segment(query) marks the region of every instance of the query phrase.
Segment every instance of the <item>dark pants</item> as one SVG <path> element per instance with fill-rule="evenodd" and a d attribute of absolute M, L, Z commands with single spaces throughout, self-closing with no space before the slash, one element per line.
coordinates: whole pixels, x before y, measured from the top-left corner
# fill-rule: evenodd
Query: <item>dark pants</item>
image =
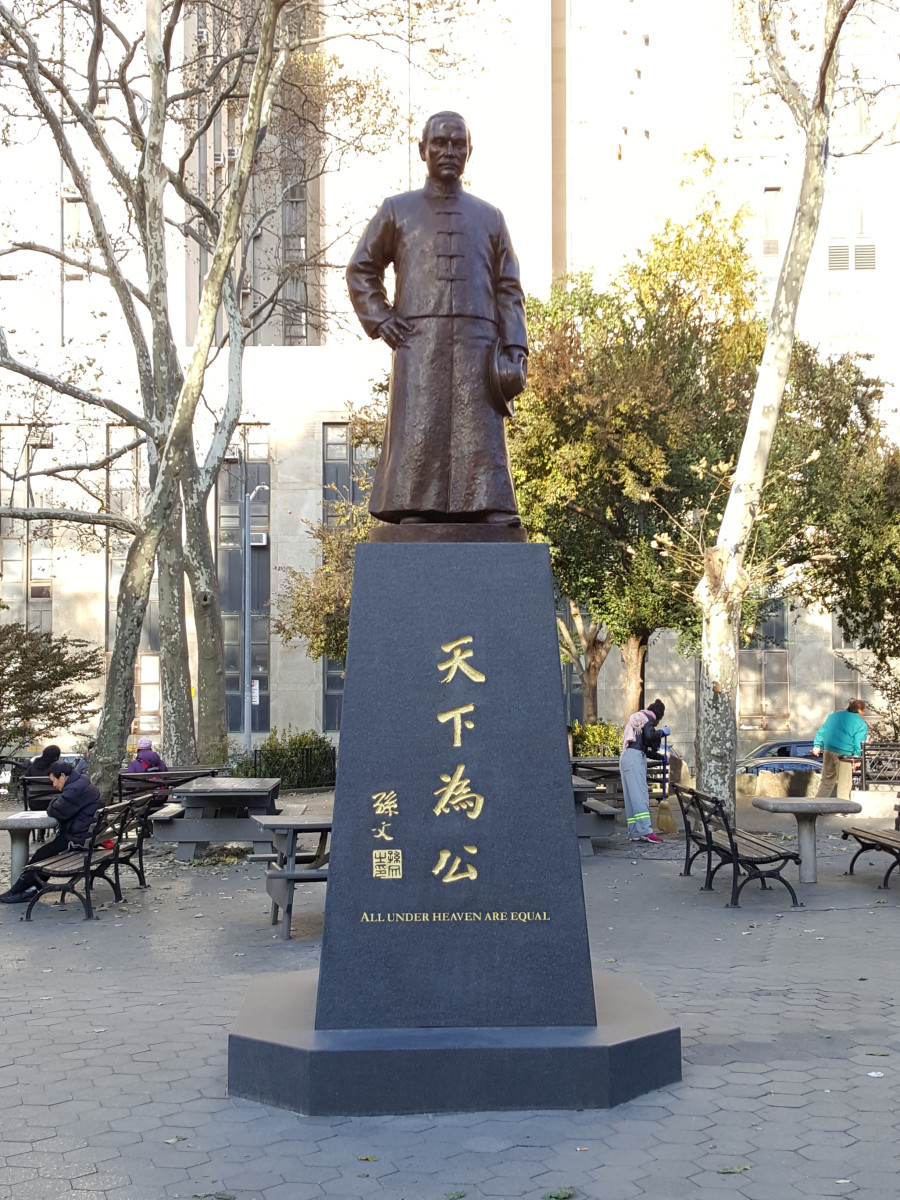
<path fill-rule="evenodd" d="M 58 833 L 55 837 L 38 848 L 29 859 L 29 864 L 12 886 L 10 891 L 19 895 L 31 887 L 40 885 L 40 880 L 37 874 L 30 869 L 31 865 L 66 851 L 69 847 L 69 840 L 67 835 Z"/>

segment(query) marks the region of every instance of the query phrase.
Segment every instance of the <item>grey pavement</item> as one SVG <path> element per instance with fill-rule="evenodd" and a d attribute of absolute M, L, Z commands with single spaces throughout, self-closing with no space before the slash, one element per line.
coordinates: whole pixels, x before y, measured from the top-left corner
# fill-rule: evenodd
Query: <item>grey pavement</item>
<path fill-rule="evenodd" d="M 700 879 L 679 877 L 679 843 L 635 847 L 616 839 L 582 864 L 593 954 L 598 968 L 632 973 L 683 1026 L 684 1081 L 609 1111 L 480 1113 L 384 1118 L 309 1118 L 226 1096 L 226 1036 L 250 979 L 260 972 L 290 971 L 317 963 L 326 893 L 322 884 L 298 889 L 292 942 L 284 943 L 269 922 L 261 866 L 215 853 L 199 864 L 176 864 L 168 848 L 153 853 L 148 892 L 131 887 L 122 906 L 106 905 L 98 884 L 99 920 L 83 923 L 79 908 L 46 907 L 26 926 L 16 905 L 0 908 L 0 1200 L 161 1200 L 200 1197 L 241 1200 L 316 1200 L 327 1197 L 391 1200 L 479 1200 L 496 1197 L 685 1200 L 793 1200 L 813 1196 L 895 1200 L 900 1162 L 900 956 L 896 955 L 899 891 L 876 891 L 887 862 L 882 854 L 861 859 L 856 878 L 843 875 L 851 850 L 831 831 L 820 837 L 820 883 L 800 887 L 806 907 L 792 911 L 784 889 L 745 888 L 741 910 L 727 910 L 724 880 L 711 894 L 699 891 Z M 9 860 L 6 840 L 0 842 L 2 871 Z"/>

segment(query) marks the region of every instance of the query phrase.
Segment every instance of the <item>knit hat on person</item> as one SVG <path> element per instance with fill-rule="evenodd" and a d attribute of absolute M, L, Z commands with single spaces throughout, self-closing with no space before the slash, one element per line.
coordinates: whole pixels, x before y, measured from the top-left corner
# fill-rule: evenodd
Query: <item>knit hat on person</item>
<path fill-rule="evenodd" d="M 147 737 L 143 737 L 138 740 L 137 747 L 138 751 L 143 750 L 148 750 L 152 748 L 152 740 Z"/>

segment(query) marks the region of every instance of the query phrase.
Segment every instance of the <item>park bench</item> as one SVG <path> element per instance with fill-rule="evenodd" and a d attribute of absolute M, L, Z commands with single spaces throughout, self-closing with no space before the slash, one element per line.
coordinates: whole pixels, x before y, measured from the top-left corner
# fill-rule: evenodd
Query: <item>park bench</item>
<path fill-rule="evenodd" d="M 722 866 L 730 866 L 732 881 L 731 899 L 728 907 L 739 907 L 740 892 L 752 880 L 759 880 L 763 889 L 767 887 L 766 880 L 775 879 L 782 883 L 790 893 L 793 907 L 802 907 L 792 886 L 781 873 L 790 861 L 800 864 L 800 856 L 796 851 L 780 847 L 756 835 L 734 829 L 722 800 L 674 783 L 672 790 L 676 795 L 682 815 L 685 833 L 685 861 L 681 876 L 690 876 L 693 862 L 703 854 L 706 859 L 706 875 L 702 890 L 712 890 L 713 879 Z M 713 866 L 713 855 L 720 860 Z"/>
<path fill-rule="evenodd" d="M 33 908 L 40 899 L 49 893 L 60 892 L 59 904 L 64 905 L 69 894 L 77 897 L 83 906 L 86 920 L 93 919 L 91 891 L 96 879 L 101 878 L 112 888 L 116 901 L 122 897 L 114 876 L 110 879 L 107 872 L 114 870 L 115 850 L 127 805 L 117 802 L 98 809 L 87 845 L 83 848 L 71 848 L 36 864 L 31 868 L 40 880 L 39 890 L 28 904 L 24 919 L 30 921 Z M 83 893 L 76 890 L 79 883 L 83 883 Z"/>
<path fill-rule="evenodd" d="M 889 889 L 889 877 L 900 864 L 900 805 L 895 805 L 898 815 L 895 820 L 893 829 L 869 829 L 863 826 L 850 826 L 842 830 L 842 838 L 846 840 L 852 838 L 859 844 L 859 848 L 855 853 L 845 874 L 852 875 L 856 861 L 866 852 L 884 852 L 890 855 L 893 861 L 886 871 L 878 890 Z"/>
<path fill-rule="evenodd" d="M 101 878 L 112 887 L 115 903 L 122 901 L 121 868 L 127 867 L 134 872 L 141 887 L 147 887 L 143 862 L 143 844 L 148 832 L 148 816 L 155 792 L 146 790 L 124 802 L 117 801 L 98 810 L 88 843 L 84 848 L 73 848 L 36 863 L 33 868 L 40 880 L 40 890 L 30 901 L 24 919 L 30 921 L 33 907 L 45 894 L 60 892 L 59 904 L 64 905 L 67 897 L 72 894 L 79 899 L 85 911 L 85 920 L 93 917 L 91 890 L 96 879 Z M 83 893 L 77 890 L 78 883 L 84 883 Z"/>

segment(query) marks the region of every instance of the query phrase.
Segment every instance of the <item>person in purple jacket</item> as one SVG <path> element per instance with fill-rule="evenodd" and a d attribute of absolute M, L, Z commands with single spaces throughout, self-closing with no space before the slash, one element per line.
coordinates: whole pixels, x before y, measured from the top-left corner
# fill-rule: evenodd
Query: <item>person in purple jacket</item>
<path fill-rule="evenodd" d="M 138 742 L 136 757 L 128 765 L 127 769 L 128 773 L 140 773 L 162 771 L 167 771 L 168 767 L 158 754 L 152 748 L 151 738 L 141 737 Z"/>

